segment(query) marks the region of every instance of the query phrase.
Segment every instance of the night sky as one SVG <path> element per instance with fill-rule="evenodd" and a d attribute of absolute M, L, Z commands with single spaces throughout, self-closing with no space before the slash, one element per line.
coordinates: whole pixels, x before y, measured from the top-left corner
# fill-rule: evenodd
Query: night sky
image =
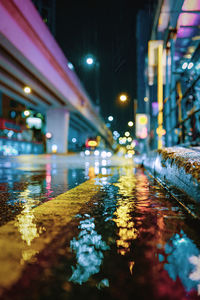
<path fill-rule="evenodd" d="M 111 129 L 120 131 L 121 134 L 128 129 L 127 122 L 133 119 L 133 107 L 132 102 L 136 95 L 136 15 L 138 10 L 148 6 L 152 7 L 156 0 L 123 1 L 113 0 L 102 1 L 92 0 L 69 0 L 67 1 L 57 1 L 56 6 L 56 39 L 68 59 L 75 66 L 75 71 L 79 77 L 89 95 L 94 102 L 96 98 L 95 79 L 95 69 L 86 65 L 85 58 L 88 54 L 92 54 L 98 60 L 100 67 L 99 77 L 100 107 L 101 115 L 106 123 L 109 115 L 113 115 L 114 119 Z M 125 92 L 129 95 L 129 103 L 120 103 L 118 99 L 120 93 Z M 150 14 L 153 14 L 153 9 L 148 8 Z"/>

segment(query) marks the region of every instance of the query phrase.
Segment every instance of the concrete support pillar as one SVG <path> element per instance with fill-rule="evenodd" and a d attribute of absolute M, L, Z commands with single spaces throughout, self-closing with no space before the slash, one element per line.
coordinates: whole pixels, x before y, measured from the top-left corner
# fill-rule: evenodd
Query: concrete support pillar
<path fill-rule="evenodd" d="M 50 153 L 54 152 L 61 153 L 66 153 L 68 149 L 68 140 L 69 120 L 69 113 L 67 109 L 63 108 L 54 108 L 49 110 L 48 110 L 46 114 L 46 132 L 50 132 L 53 136 L 51 138 L 47 140 L 47 152 Z"/>

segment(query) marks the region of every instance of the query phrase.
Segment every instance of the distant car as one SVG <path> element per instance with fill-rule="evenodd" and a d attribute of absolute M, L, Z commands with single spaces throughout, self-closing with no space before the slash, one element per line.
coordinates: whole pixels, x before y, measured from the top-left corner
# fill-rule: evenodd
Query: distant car
<path fill-rule="evenodd" d="M 87 139 L 85 145 L 87 149 L 93 150 L 97 148 L 98 144 L 98 142 L 97 137 L 91 137 Z"/>

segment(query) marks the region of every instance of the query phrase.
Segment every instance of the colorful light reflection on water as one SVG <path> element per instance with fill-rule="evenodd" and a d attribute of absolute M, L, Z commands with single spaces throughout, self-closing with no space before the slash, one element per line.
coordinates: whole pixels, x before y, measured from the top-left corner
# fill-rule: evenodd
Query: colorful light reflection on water
<path fill-rule="evenodd" d="M 109 249 L 104 248 L 104 252 L 98 265 L 101 269 L 98 275 L 104 274 L 109 286 L 102 286 L 111 299 L 119 299 L 123 291 L 123 299 L 132 299 L 132 297 L 139 299 L 198 299 L 200 278 L 200 251 L 193 238 L 189 237 L 191 233 L 191 229 L 185 222 L 186 218 L 185 214 L 179 206 L 157 185 L 152 181 L 140 170 L 135 174 L 133 168 L 123 169 L 122 174 L 118 181 L 110 184 L 108 179 L 104 185 L 107 195 L 102 199 L 88 219 L 88 222 L 92 217 L 92 224 L 101 230 L 96 229 L 101 238 Z M 84 284 L 89 290 L 91 282 L 95 280 L 93 275 L 88 271 L 87 275 L 88 277 Z M 91 257 L 96 255 L 96 249 L 92 248 L 90 254 Z M 92 238 L 88 234 L 87 239 Z M 100 283 L 96 281 L 96 287 Z M 99 215 L 101 210 L 101 218 Z"/>
<path fill-rule="evenodd" d="M 191 223 L 186 214 L 170 196 L 141 170 L 130 167 L 114 169 L 108 168 L 96 177 L 95 165 L 87 165 L 87 177 L 95 181 L 95 185 L 100 186 L 100 191 L 97 197 L 88 202 L 66 227 L 60 237 L 55 239 L 42 253 L 33 252 L 31 246 L 34 239 L 41 234 L 42 228 L 35 228 L 34 215 L 31 210 L 33 204 L 33 196 L 42 191 L 33 182 L 26 186 L 19 194 L 23 204 L 21 213 L 17 219 L 16 225 L 27 248 L 22 254 L 21 264 L 25 265 L 27 261 L 35 264 L 33 273 L 30 264 L 22 278 L 8 296 L 14 299 L 17 294 L 19 299 L 26 299 L 27 294 L 32 300 L 29 290 L 34 289 L 34 296 L 45 300 L 49 294 L 53 298 L 82 299 L 172 299 L 177 300 L 198 299 L 200 292 L 200 264 L 199 235 L 193 223 Z M 44 175 L 47 191 L 51 191 L 55 183 L 53 173 L 54 168 L 47 166 Z M 74 170 L 71 177 L 76 177 Z M 33 260 L 36 255 L 37 260 Z M 21 291 L 19 286 L 23 287 Z"/>

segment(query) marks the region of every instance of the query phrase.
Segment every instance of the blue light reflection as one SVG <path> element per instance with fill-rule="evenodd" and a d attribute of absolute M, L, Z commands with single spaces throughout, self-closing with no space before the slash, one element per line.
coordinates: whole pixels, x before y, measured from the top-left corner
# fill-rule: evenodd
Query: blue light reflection
<path fill-rule="evenodd" d="M 194 288 L 194 289 L 198 290 L 198 286 L 200 282 L 200 280 L 196 280 L 194 276 L 192 276 L 196 271 L 193 257 L 198 258 L 200 252 L 199 250 L 191 239 L 187 237 L 187 236 L 182 230 L 180 234 L 176 234 L 171 238 L 169 242 L 165 247 L 165 252 L 168 256 L 167 258 L 167 262 L 164 266 L 164 268 L 168 273 L 170 277 L 174 282 L 179 277 L 186 290 L 189 292 Z M 162 261 L 162 257 L 159 257 L 159 260 Z M 195 277 L 198 279 L 198 276 Z"/>
<path fill-rule="evenodd" d="M 75 283 L 81 284 L 85 282 L 93 275 L 99 273 L 101 264 L 104 257 L 102 250 L 103 251 L 110 249 L 103 240 L 102 242 L 102 237 L 95 230 L 95 226 L 94 219 L 87 215 L 87 219 L 81 221 L 79 226 L 80 230 L 77 241 L 74 237 L 70 243 L 70 247 L 76 254 L 76 260 L 77 262 L 75 267 L 72 266 L 72 275 L 69 280 Z M 104 279 L 105 283 L 105 286 L 108 286 L 109 284 L 107 279 Z"/>

